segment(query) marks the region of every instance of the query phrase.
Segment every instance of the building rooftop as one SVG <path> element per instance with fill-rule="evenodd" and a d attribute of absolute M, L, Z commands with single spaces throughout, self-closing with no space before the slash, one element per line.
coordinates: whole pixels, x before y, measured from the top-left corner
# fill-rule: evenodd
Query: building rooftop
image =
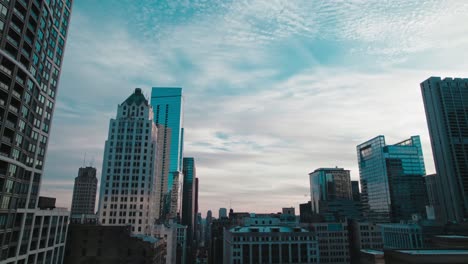
<path fill-rule="evenodd" d="M 398 252 L 413 255 L 468 255 L 468 250 L 464 250 L 462 249 L 458 250 L 446 249 L 424 249 L 422 250 L 395 250 L 395 252 Z"/>
<path fill-rule="evenodd" d="M 384 255 L 384 252 L 382 251 L 370 249 L 361 249 L 360 251 L 367 254 L 378 255 Z"/>
<path fill-rule="evenodd" d="M 147 106 L 148 106 L 148 102 L 144 95 L 143 96 L 141 88 L 135 88 L 135 89 L 134 93 L 127 98 L 123 103 L 125 103 L 129 105 L 135 104 L 138 105 L 144 104 Z"/>
<path fill-rule="evenodd" d="M 246 227 L 235 227 L 230 229 L 229 231 L 233 233 L 248 233 L 252 232 L 261 233 L 280 233 L 301 232 L 310 232 L 305 229 L 298 227 L 278 226 L 250 226 Z"/>
<path fill-rule="evenodd" d="M 161 239 L 157 238 L 153 237 L 154 236 L 149 236 L 141 234 L 134 234 L 136 235 L 132 235 L 132 236 L 142 240 L 146 242 L 152 243 L 152 244 L 156 243 Z"/>

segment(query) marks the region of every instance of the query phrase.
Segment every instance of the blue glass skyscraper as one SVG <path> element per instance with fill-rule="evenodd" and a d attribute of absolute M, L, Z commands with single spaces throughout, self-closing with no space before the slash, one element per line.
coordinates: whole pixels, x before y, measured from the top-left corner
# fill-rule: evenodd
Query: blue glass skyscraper
<path fill-rule="evenodd" d="M 154 121 L 158 128 L 158 154 L 163 158 L 158 167 L 160 183 L 156 183 L 160 188 L 160 214 L 163 218 L 169 215 L 172 217 L 176 214 L 180 200 L 180 183 L 183 180 L 181 176 L 182 170 L 183 148 L 183 107 L 182 88 L 160 87 L 153 87 L 151 95 L 151 104 L 153 108 L 154 116 Z"/>
<path fill-rule="evenodd" d="M 394 145 L 385 145 L 385 136 L 379 136 L 357 146 L 357 153 L 359 165 L 361 188 L 361 200 L 365 211 L 370 219 L 377 222 L 397 222 L 401 220 L 409 220 L 412 214 L 424 214 L 427 197 L 423 176 L 425 175 L 425 169 L 421 145 L 419 136 L 415 136 Z"/>

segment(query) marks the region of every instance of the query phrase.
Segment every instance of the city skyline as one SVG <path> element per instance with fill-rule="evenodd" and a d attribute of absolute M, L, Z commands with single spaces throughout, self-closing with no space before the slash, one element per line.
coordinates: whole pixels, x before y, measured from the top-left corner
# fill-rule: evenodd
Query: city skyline
<path fill-rule="evenodd" d="M 231 205 L 235 210 L 269 212 L 308 201 L 308 175 L 310 168 L 339 166 L 350 169 L 352 181 L 359 179 L 354 146 L 377 135 L 385 135 L 390 143 L 410 135 L 420 135 L 428 175 L 435 172 L 419 83 L 431 76 L 462 77 L 468 53 L 460 48 L 468 42 L 466 29 L 451 22 L 462 19 L 468 5 L 448 1 L 442 4 L 429 1 L 419 4 L 400 2 L 375 4 L 351 3 L 347 6 L 335 3 L 317 4 L 313 7 L 292 3 L 276 2 L 270 5 L 261 1 L 248 5 L 243 1 L 230 5 L 217 1 L 209 1 L 194 8 L 187 8 L 177 1 L 159 8 L 144 1 L 125 9 L 130 2 L 123 1 L 109 9 L 112 1 L 103 1 L 96 6 L 90 1 L 80 1 L 75 4 L 64 66 L 41 193 L 57 197 L 60 206 L 70 207 L 73 179 L 85 153 L 95 157 L 95 165 L 101 175 L 102 156 L 108 121 L 115 113 L 115 105 L 136 87 L 141 87 L 148 98 L 152 86 L 175 86 L 184 88 L 185 104 L 185 155 L 197 158 L 197 170 L 200 181 L 200 213 Z M 358 7 L 369 11 L 361 20 L 351 13 Z M 327 17 L 335 18 L 334 31 L 327 31 Z M 139 18 L 124 15 L 146 7 Z M 376 19 L 391 6 L 395 12 Z M 356 27 L 344 25 L 353 19 L 359 22 Z M 258 15 L 257 20 L 246 22 L 256 11 Z M 207 30 L 207 24 L 219 24 L 214 30 Z M 399 50 L 392 49 L 392 43 L 402 43 Z M 298 24 L 292 23 L 292 14 L 298 15 Z M 440 43 L 440 38 L 451 38 L 450 43 Z M 184 20 L 179 16 L 175 10 L 186 13 Z M 403 17 L 397 22 L 391 20 L 393 16 Z M 249 202 L 260 195 L 263 199 Z M 307 12 L 315 15 L 308 20 Z M 401 29 L 401 35 L 391 33 Z M 117 17 L 128 18 L 125 22 Z M 437 65 L 429 64 L 436 59 Z M 340 14 L 342 21 L 336 19 Z"/>

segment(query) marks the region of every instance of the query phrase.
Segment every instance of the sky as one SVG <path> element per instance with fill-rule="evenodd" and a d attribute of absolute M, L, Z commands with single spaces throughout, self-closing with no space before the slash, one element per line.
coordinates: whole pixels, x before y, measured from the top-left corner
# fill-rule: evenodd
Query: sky
<path fill-rule="evenodd" d="M 82 165 L 97 167 L 100 182 L 104 144 L 108 131 L 109 120 L 115 117 L 118 106 L 139 86 L 148 97 L 153 86 L 183 87 L 184 98 L 185 156 L 195 158 L 197 174 L 200 182 L 199 206 L 203 216 L 210 208 L 217 217 L 219 207 L 232 208 L 236 211 L 265 213 L 281 211 L 282 207 L 295 207 L 310 200 L 308 173 L 320 167 L 341 167 L 351 170 L 351 179 L 359 180 L 356 146 L 378 135 L 386 135 L 386 144 L 394 144 L 415 135 L 421 135 L 427 174 L 435 172 L 419 83 L 431 76 L 452 77 L 468 77 L 468 24 L 464 23 L 468 9 L 468 1 L 402 0 L 331 0 L 327 1 L 311 0 L 230 0 L 173 0 L 161 1 L 139 0 L 82 0 L 74 2 L 41 191 L 42 195 L 57 197 L 57 206 L 70 208 L 74 179 Z"/>

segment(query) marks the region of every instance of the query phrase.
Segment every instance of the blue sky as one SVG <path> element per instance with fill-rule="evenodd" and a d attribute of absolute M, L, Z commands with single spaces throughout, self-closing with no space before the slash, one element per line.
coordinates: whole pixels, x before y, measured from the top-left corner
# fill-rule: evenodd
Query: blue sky
<path fill-rule="evenodd" d="M 185 101 L 185 155 L 195 157 L 200 186 L 200 208 L 204 215 L 209 208 L 217 214 L 218 207 L 232 207 L 238 211 L 273 212 L 310 200 L 308 173 L 319 167 L 340 166 L 351 170 L 352 178 L 359 179 L 355 146 L 377 135 L 386 135 L 388 144 L 396 143 L 413 135 L 421 135 L 427 172 L 434 173 L 434 168 L 419 83 L 431 76 L 467 77 L 468 55 L 468 26 L 464 23 L 468 9 L 468 1 L 346 0 L 325 1 L 299 0 L 232 1 L 198 0 L 139 1 L 81 0 L 74 4 L 41 193 L 58 197 L 58 205 L 70 207 L 73 181 L 86 153 L 86 164 L 95 164 L 100 179 L 104 144 L 107 134 L 109 119 L 115 116 L 117 106 L 138 86 L 149 96 L 151 86 L 183 86 Z"/>

